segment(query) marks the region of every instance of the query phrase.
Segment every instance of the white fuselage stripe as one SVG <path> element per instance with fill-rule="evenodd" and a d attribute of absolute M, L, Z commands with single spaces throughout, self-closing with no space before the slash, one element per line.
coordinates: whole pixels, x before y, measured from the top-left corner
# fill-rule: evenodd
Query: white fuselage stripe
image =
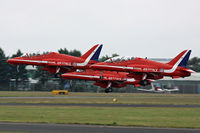
<path fill-rule="evenodd" d="M 131 67 L 127 67 L 117 66 L 103 65 L 93 65 L 96 66 L 105 67 L 116 68 L 127 69 L 131 69 L 131 70 L 135 68 Z"/>
<path fill-rule="evenodd" d="M 43 61 L 33 60 L 29 60 L 17 59 L 10 59 L 13 61 L 25 62 L 29 62 L 32 63 L 30 62 L 35 63 L 48 63 L 48 61 Z"/>
<path fill-rule="evenodd" d="M 133 78 L 127 78 L 126 81 L 128 82 L 132 82 L 137 81 Z"/>
<path fill-rule="evenodd" d="M 96 76 L 84 75 L 80 75 L 68 74 L 65 75 L 64 73 L 63 76 L 68 76 L 81 77 L 94 78 L 100 78 L 100 76 Z"/>

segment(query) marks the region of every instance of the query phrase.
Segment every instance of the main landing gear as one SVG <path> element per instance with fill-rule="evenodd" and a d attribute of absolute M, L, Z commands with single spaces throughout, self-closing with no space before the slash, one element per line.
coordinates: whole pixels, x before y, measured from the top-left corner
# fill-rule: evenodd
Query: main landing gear
<path fill-rule="evenodd" d="M 106 88 L 105 90 L 105 94 L 106 93 L 112 92 L 112 88 L 110 87 L 111 88 Z"/>
<path fill-rule="evenodd" d="M 108 84 L 105 90 L 105 94 L 106 93 L 112 92 L 112 88 L 111 87 L 112 83 L 110 82 L 108 82 Z"/>
<path fill-rule="evenodd" d="M 148 80 L 141 80 L 139 83 L 140 85 L 145 86 L 149 84 Z"/>
<path fill-rule="evenodd" d="M 61 73 L 55 73 L 54 76 L 56 78 L 61 78 Z"/>

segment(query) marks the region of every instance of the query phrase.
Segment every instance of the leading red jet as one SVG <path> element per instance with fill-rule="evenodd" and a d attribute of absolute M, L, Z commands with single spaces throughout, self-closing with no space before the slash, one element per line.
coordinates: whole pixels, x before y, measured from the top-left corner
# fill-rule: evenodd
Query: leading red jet
<path fill-rule="evenodd" d="M 41 66 L 43 67 L 42 69 L 51 73 L 57 74 L 58 73 L 71 72 L 76 70 L 77 69 L 84 69 L 89 68 L 89 66 L 93 64 L 98 62 L 99 55 L 101 51 L 103 45 L 100 45 L 98 44 L 94 46 L 88 51 L 83 55 L 81 57 L 77 57 L 68 55 L 51 52 L 50 53 L 41 55 L 33 56 L 25 55 L 27 56 L 13 58 L 8 60 L 8 63 L 15 65 L 20 65 L 20 64 Z"/>
<path fill-rule="evenodd" d="M 123 58 L 116 57 L 112 58 L 105 62 L 94 64 L 90 66 L 93 69 L 97 70 L 101 70 L 103 74 L 104 69 L 105 70 L 121 72 L 128 72 L 127 76 L 135 79 L 140 81 L 140 85 L 144 86 L 149 84 L 149 80 L 154 80 L 161 79 L 165 76 L 168 76 L 173 78 L 186 77 L 190 76 L 193 71 L 192 70 L 187 68 L 187 63 L 191 53 L 191 50 L 185 50 L 182 52 L 173 59 L 168 63 L 163 63 L 150 60 L 141 58 L 137 58 L 131 57 L 127 58 L 121 57 Z"/>

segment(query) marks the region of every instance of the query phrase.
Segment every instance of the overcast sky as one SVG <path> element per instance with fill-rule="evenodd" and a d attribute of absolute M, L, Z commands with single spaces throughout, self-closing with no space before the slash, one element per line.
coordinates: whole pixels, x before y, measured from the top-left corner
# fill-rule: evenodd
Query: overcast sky
<path fill-rule="evenodd" d="M 66 48 L 70 50 L 77 49 L 84 53 L 91 47 L 96 44 L 104 44 L 101 55 L 117 53 L 120 55 L 125 55 L 143 57 L 157 57 L 168 58 L 173 57 L 183 50 L 188 49 L 192 49 L 192 57 L 196 56 L 200 57 L 200 0 L 0 0 L 0 47 L 5 51 L 6 55 L 10 55 L 14 53 L 19 49 L 26 53 L 49 51 L 56 51 L 60 48 Z"/>

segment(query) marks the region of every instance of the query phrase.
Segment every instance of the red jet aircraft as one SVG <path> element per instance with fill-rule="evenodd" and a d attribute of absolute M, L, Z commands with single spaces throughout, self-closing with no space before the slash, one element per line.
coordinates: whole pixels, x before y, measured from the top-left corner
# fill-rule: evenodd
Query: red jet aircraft
<path fill-rule="evenodd" d="M 121 72 L 128 72 L 127 76 L 135 79 L 140 81 L 140 85 L 144 86 L 149 84 L 149 80 L 154 80 L 161 79 L 165 76 L 168 76 L 173 78 L 186 77 L 190 76 L 193 71 L 187 68 L 186 68 L 189 57 L 191 53 L 191 50 L 185 50 L 178 55 L 168 63 L 163 63 L 150 60 L 141 58 L 137 58 L 131 57 L 127 58 L 121 57 L 123 58 L 115 57 L 110 59 L 105 62 L 94 64 L 90 66 L 93 69 L 98 70 L 102 70 L 102 74 L 104 69 L 105 70 Z"/>
<path fill-rule="evenodd" d="M 114 87 L 119 88 L 124 87 L 129 84 L 131 85 L 138 86 L 142 86 L 139 84 L 140 80 L 136 80 L 127 76 L 128 73 L 126 72 L 120 72 L 108 71 L 104 71 L 102 74 L 101 71 L 96 71 L 88 69 L 89 70 L 83 71 L 79 71 L 68 73 L 62 74 L 61 77 L 65 79 L 80 79 L 84 80 L 97 81 L 93 84 L 99 86 L 103 88 L 107 88 L 105 90 L 106 93 L 111 92 L 112 92 L 112 87 Z M 149 85 L 151 82 L 149 79 L 148 81 Z"/>
<path fill-rule="evenodd" d="M 84 69 L 89 68 L 89 66 L 93 64 L 98 62 L 99 55 L 101 51 L 103 45 L 100 45 L 98 44 L 94 46 L 88 51 L 83 55 L 80 57 L 76 57 L 68 55 L 61 54 L 53 52 L 51 52 L 47 54 L 34 56 L 30 56 L 28 55 L 20 57 L 14 58 L 8 60 L 8 63 L 15 65 L 25 64 L 26 65 L 30 65 L 43 66 L 43 68 L 42 69 L 51 73 L 57 74 L 58 73 L 71 72 L 76 70 L 77 69 Z"/>

